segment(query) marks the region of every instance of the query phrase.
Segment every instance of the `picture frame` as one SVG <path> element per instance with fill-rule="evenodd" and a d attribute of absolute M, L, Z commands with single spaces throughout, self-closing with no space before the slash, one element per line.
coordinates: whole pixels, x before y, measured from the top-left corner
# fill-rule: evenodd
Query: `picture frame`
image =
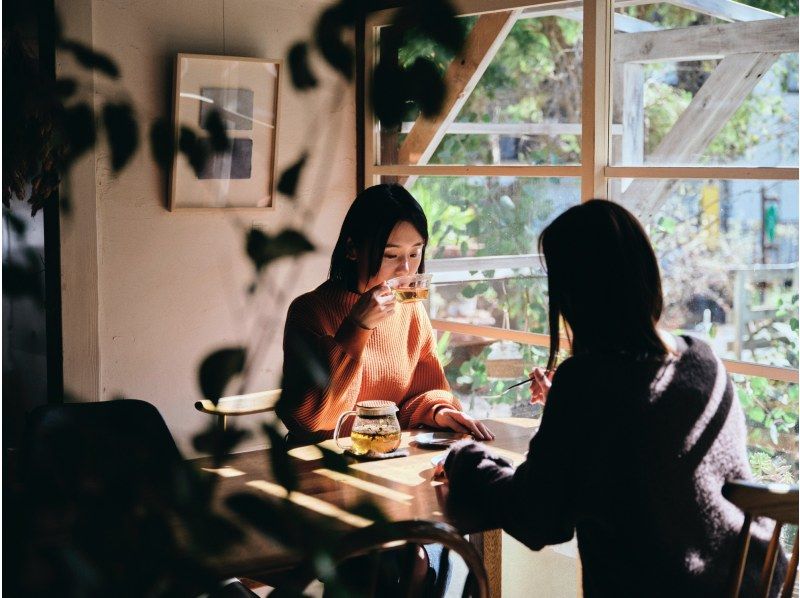
<path fill-rule="evenodd" d="M 207 126 L 210 113 L 217 110 L 230 143 L 229 149 L 219 153 L 212 151 L 199 173 L 192 167 L 185 153 L 176 151 L 173 158 L 170 187 L 169 210 L 238 209 L 271 210 L 275 208 L 276 187 L 275 166 L 276 161 L 280 86 L 283 60 L 178 53 L 175 61 L 173 117 L 175 148 L 179 147 L 182 130 L 188 128 L 201 143 L 211 144 Z"/>

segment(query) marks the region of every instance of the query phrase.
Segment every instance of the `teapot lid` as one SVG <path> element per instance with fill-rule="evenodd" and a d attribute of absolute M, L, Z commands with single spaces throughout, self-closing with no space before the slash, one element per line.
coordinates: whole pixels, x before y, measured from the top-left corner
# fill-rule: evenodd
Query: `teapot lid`
<path fill-rule="evenodd" d="M 381 400 L 370 400 L 357 403 L 356 408 L 358 415 L 373 416 L 379 416 L 392 415 L 398 411 L 397 405 L 391 401 Z"/>

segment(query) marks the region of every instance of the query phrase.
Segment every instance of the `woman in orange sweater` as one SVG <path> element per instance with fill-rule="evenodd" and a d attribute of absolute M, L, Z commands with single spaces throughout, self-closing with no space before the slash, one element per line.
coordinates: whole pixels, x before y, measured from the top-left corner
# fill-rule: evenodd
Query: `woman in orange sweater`
<path fill-rule="evenodd" d="M 293 442 L 313 442 L 331 438 L 339 415 L 353 408 L 356 403 L 367 400 L 391 400 L 399 406 L 398 418 L 403 428 L 432 427 L 470 434 L 478 440 L 490 440 L 494 437 L 485 426 L 462 412 L 459 402 L 452 394 L 435 351 L 436 346 L 430 321 L 421 303 L 397 304 L 386 282 L 393 277 L 424 272 L 424 253 L 428 238 L 427 220 L 421 207 L 403 186 L 382 184 L 368 188 L 359 194 L 348 211 L 332 255 L 329 279 L 314 290 L 295 299 L 289 308 L 284 337 L 283 395 L 276 412 L 287 427 Z M 342 434 L 348 435 L 350 427 L 343 427 Z"/>

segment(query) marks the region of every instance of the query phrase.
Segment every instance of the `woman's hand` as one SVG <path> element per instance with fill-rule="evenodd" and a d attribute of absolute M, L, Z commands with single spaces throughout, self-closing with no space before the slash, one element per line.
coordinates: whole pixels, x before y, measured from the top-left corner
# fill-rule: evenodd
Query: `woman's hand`
<path fill-rule="evenodd" d="M 363 328 L 371 329 L 375 328 L 379 323 L 394 313 L 395 307 L 395 297 L 388 285 L 384 282 L 375 286 L 364 292 L 352 308 L 348 316 Z"/>
<path fill-rule="evenodd" d="M 434 420 L 437 426 L 458 432 L 471 435 L 477 440 L 492 440 L 496 437 L 482 422 L 475 420 L 468 415 L 455 409 L 449 408 L 442 408 L 435 413 Z"/>
<path fill-rule="evenodd" d="M 552 383 L 554 371 L 547 371 L 542 368 L 534 368 L 529 375 L 531 381 L 530 392 L 531 396 L 530 403 L 533 404 L 540 403 L 545 404 Z"/>

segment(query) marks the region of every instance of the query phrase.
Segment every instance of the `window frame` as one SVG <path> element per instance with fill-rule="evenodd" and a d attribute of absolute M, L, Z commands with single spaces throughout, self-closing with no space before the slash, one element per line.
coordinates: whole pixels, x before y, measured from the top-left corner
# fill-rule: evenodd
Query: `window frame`
<path fill-rule="evenodd" d="M 551 7 L 558 9 L 583 7 L 583 79 L 581 109 L 581 163 L 577 165 L 437 165 L 380 164 L 376 154 L 379 143 L 379 128 L 369 108 L 371 80 L 367 77 L 362 87 L 363 93 L 357 98 L 363 118 L 363 153 L 358 157 L 365 187 L 378 183 L 382 176 L 507 176 L 531 178 L 560 177 L 581 179 L 581 202 L 594 198 L 609 198 L 609 183 L 618 179 L 716 179 L 739 180 L 798 180 L 800 168 L 773 167 L 612 165 L 611 158 L 613 23 L 614 0 L 581 1 L 577 0 L 458 0 L 454 3 L 459 16 L 475 15 L 534 6 Z M 432 319 L 433 328 L 438 331 L 468 334 L 498 341 L 504 340 L 545 347 L 549 347 L 549 335 L 517 330 Z M 398 9 L 387 9 L 368 14 L 364 27 L 363 48 L 364 73 L 372 73 L 377 62 L 379 49 L 379 28 L 389 23 Z M 775 381 L 798 383 L 798 369 L 766 365 L 730 359 L 722 359 L 729 373 L 761 377 Z"/>

